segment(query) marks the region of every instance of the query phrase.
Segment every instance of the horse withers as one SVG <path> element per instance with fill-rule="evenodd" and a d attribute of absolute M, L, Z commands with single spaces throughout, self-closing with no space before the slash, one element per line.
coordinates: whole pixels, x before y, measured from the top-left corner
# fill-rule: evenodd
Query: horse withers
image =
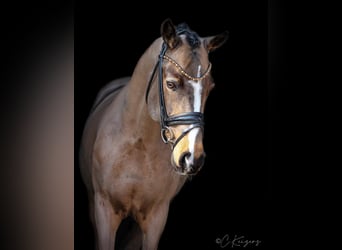
<path fill-rule="evenodd" d="M 206 100 L 214 84 L 211 74 L 211 65 L 208 54 L 222 45 L 227 40 L 227 31 L 215 36 L 201 37 L 184 23 L 174 26 L 171 20 L 167 19 L 161 25 L 161 36 L 155 40 L 140 58 L 131 77 L 114 80 L 100 90 L 84 128 L 80 151 L 80 166 L 82 177 L 88 192 L 91 220 L 95 229 L 97 250 L 113 250 L 115 246 L 116 233 L 123 219 L 130 216 L 140 228 L 132 235 L 135 240 L 128 241 L 127 249 L 155 250 L 157 247 L 167 219 L 170 202 L 180 190 L 189 176 L 196 174 L 204 164 L 205 154 L 202 140 L 204 121 L 203 114 Z"/>

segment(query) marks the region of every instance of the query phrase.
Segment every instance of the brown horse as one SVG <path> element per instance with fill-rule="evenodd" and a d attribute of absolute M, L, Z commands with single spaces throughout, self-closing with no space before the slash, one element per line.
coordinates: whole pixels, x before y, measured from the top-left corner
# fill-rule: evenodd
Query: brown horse
<path fill-rule="evenodd" d="M 197 173 L 204 164 L 205 154 L 202 142 L 203 136 L 203 114 L 206 100 L 214 84 L 210 74 L 211 66 L 208 54 L 223 44 L 227 38 L 227 32 L 215 36 L 200 37 L 185 24 L 175 25 L 168 19 L 161 24 L 161 37 L 155 40 L 140 58 L 131 77 L 118 79 L 105 86 L 99 93 L 84 129 L 80 152 L 80 164 L 83 181 L 87 187 L 90 205 L 90 215 L 96 234 L 96 245 L 99 250 L 113 250 L 115 245 L 116 232 L 123 219 L 129 216 L 134 219 L 139 227 L 138 233 L 139 247 L 127 246 L 127 249 L 136 249 L 151 250 L 156 249 L 167 219 L 169 204 L 181 188 L 189 176 Z"/>

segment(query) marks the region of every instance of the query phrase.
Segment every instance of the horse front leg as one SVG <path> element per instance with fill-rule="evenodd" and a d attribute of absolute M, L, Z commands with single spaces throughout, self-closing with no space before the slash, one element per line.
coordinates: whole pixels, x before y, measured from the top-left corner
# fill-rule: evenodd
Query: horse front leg
<path fill-rule="evenodd" d="M 158 248 L 158 244 L 166 223 L 168 214 L 169 206 L 169 204 L 164 204 L 159 206 L 155 207 L 147 214 L 140 219 L 139 223 L 141 227 L 143 234 L 142 250 L 157 250 Z"/>
<path fill-rule="evenodd" d="M 115 240 L 116 232 L 122 220 L 121 216 L 115 213 L 113 208 L 110 202 L 105 198 L 101 194 L 97 193 L 94 198 L 94 216 L 96 228 L 97 248 L 99 250 L 113 250 L 115 245 Z"/>

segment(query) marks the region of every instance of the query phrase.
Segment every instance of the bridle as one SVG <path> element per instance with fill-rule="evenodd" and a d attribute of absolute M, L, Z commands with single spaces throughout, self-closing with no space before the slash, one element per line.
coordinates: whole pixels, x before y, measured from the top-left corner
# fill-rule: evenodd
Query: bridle
<path fill-rule="evenodd" d="M 206 77 L 209 73 L 211 69 L 211 64 L 209 64 L 208 68 L 202 75 L 198 77 L 194 77 L 185 72 L 179 64 L 165 54 L 167 50 L 167 45 L 163 43 L 161 51 L 159 55 L 158 60 L 153 70 L 152 74 L 148 83 L 145 98 L 147 104 L 148 100 L 148 97 L 155 74 L 158 68 L 158 79 L 159 95 L 160 115 L 161 137 L 164 143 L 169 143 L 172 149 L 174 149 L 178 142 L 188 133 L 195 128 L 199 128 L 203 130 L 204 124 L 204 120 L 203 113 L 199 112 L 188 112 L 177 115 L 169 116 L 167 113 L 165 102 L 163 87 L 163 61 L 164 59 L 172 63 L 177 69 L 180 73 L 186 77 L 191 80 L 198 81 Z M 181 133 L 181 134 L 178 138 L 174 138 L 172 130 L 170 127 L 176 125 L 191 125 Z"/>

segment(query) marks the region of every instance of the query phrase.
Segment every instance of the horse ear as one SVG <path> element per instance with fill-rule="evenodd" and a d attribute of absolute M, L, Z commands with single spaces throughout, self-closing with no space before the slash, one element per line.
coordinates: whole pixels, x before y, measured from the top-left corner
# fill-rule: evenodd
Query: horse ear
<path fill-rule="evenodd" d="M 170 49 L 174 49 L 181 41 L 180 37 L 177 35 L 175 27 L 170 19 L 166 19 L 161 25 L 161 35 L 164 41 Z"/>
<path fill-rule="evenodd" d="M 215 50 L 220 47 L 227 41 L 229 32 L 227 31 L 224 32 L 218 35 L 210 37 L 205 38 L 206 43 L 206 47 L 209 53 Z"/>

